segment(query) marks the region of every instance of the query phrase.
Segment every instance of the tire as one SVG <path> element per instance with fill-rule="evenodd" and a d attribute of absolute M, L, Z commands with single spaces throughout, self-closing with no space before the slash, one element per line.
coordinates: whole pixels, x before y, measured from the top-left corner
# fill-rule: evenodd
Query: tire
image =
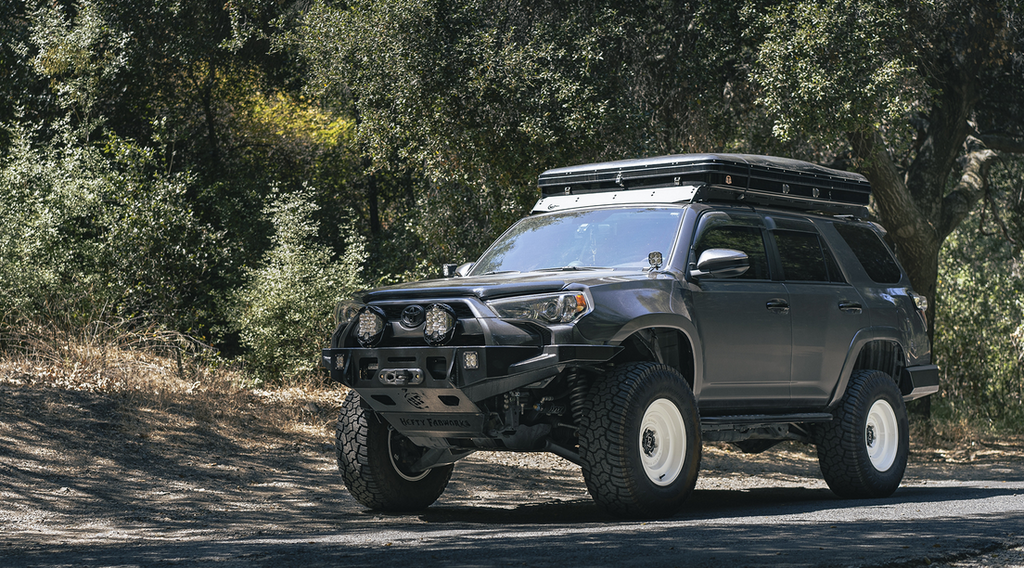
<path fill-rule="evenodd" d="M 357 501 L 370 509 L 394 512 L 407 512 L 425 509 L 435 502 L 445 489 L 451 476 L 454 465 L 440 466 L 420 472 L 413 471 L 408 467 L 421 457 L 425 450 L 417 446 L 393 429 L 371 409 L 364 407 L 358 393 L 350 391 L 343 404 L 337 425 L 336 442 L 338 465 L 346 486 Z"/>
<path fill-rule="evenodd" d="M 684 378 L 674 368 L 654 363 L 631 363 L 618 368 L 594 386 L 585 404 L 580 429 L 580 457 L 583 463 L 583 475 L 590 494 L 601 507 L 616 516 L 636 518 L 654 518 L 668 516 L 678 511 L 695 487 L 701 458 L 700 420 L 694 397 Z"/>
<path fill-rule="evenodd" d="M 820 468 L 827 484 L 834 493 L 843 498 L 880 498 L 890 496 L 900 485 L 907 465 L 909 450 L 909 426 L 906 409 L 900 392 L 894 381 L 884 372 L 872 370 L 856 371 L 851 378 L 847 392 L 839 407 L 833 411 L 833 420 L 822 427 L 817 447 Z"/>

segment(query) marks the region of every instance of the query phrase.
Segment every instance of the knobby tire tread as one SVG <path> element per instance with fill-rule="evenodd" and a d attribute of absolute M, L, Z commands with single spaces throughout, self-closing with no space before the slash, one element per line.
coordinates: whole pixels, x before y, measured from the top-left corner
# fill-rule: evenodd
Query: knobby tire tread
<path fill-rule="evenodd" d="M 410 482 L 399 477 L 393 469 L 387 455 L 388 426 L 381 422 L 371 424 L 371 420 L 379 420 L 371 409 L 363 407 L 359 395 L 354 391 L 350 391 L 342 406 L 336 429 L 336 446 L 338 466 L 350 494 L 359 502 L 370 509 L 384 511 L 412 511 L 424 509 L 433 503 L 445 490 L 453 469 L 452 465 L 433 468 L 428 476 L 420 481 Z"/>
<path fill-rule="evenodd" d="M 905 471 L 909 450 L 909 438 L 906 411 L 899 391 L 890 377 L 881 371 L 863 370 L 854 373 L 850 380 L 847 392 L 842 402 L 833 412 L 833 421 L 821 427 L 817 441 L 819 465 L 823 476 L 830 489 L 839 496 L 845 498 L 878 498 L 890 496 L 898 487 Z M 901 431 L 899 435 L 899 447 L 895 463 L 885 473 L 875 470 L 867 456 L 862 437 L 866 414 L 871 405 L 885 391 L 889 391 L 891 397 L 899 402 L 893 405 Z"/>

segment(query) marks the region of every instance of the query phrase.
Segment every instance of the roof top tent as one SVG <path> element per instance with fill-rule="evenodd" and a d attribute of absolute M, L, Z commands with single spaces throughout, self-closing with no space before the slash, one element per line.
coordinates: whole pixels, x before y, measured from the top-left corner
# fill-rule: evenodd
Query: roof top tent
<path fill-rule="evenodd" d="M 870 194 L 870 183 L 860 174 L 832 169 L 793 159 L 745 154 L 684 154 L 649 158 L 580 165 L 548 170 L 540 174 L 538 182 L 543 194 L 533 211 L 537 212 L 616 203 L 672 203 L 713 201 L 738 202 L 865 217 Z"/>

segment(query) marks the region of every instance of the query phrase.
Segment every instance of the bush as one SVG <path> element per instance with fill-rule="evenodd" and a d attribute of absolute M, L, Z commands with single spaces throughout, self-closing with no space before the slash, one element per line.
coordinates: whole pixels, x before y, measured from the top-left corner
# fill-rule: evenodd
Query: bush
<path fill-rule="evenodd" d="M 1024 426 L 1024 312 L 1024 265 L 1019 244 L 1011 241 L 1009 235 L 985 218 L 985 211 L 979 210 L 946 240 L 943 250 L 939 274 L 935 329 L 935 360 L 942 370 L 941 388 L 933 400 L 935 417 L 941 421 L 970 424 L 982 430 L 1004 430 L 1020 432 Z M 1008 206 L 1001 214 L 1012 222 L 1011 210 Z"/>
<path fill-rule="evenodd" d="M 99 294 L 81 299 L 104 304 L 106 290 L 97 277 L 100 271 L 100 249 L 98 241 L 104 194 L 111 176 L 105 160 L 93 147 L 78 147 L 58 141 L 38 148 L 32 145 L 32 132 L 13 127 L 14 143 L 0 165 L 0 291 L 0 314 L 18 313 L 30 314 L 54 298 L 70 295 L 76 289 L 94 287 Z"/>
<path fill-rule="evenodd" d="M 163 175 L 153 152 L 129 140 L 111 137 L 104 146 L 80 143 L 65 125 L 59 127 L 64 135 L 47 144 L 32 145 L 30 132 L 15 130 L 17 137 L 9 155 L 0 165 L 0 290 L 0 314 L 14 313 L 30 318 L 52 308 L 70 314 L 108 313 L 111 317 L 160 319 L 169 328 L 196 333 L 222 318 L 218 292 L 226 267 L 223 235 L 199 221 L 185 195 L 196 180 L 189 174 Z"/>
<path fill-rule="evenodd" d="M 363 240 L 351 231 L 344 255 L 334 260 L 330 248 L 314 242 L 320 225 L 311 218 L 319 208 L 311 202 L 310 190 L 293 194 L 279 195 L 263 213 L 270 218 L 275 231 L 271 249 L 265 254 L 263 266 L 249 271 L 248 282 L 236 295 L 235 323 L 240 330 L 243 345 L 248 349 L 244 359 L 255 384 L 290 384 L 309 376 L 319 365 L 319 353 L 333 329 L 333 309 L 337 302 L 361 286 L 360 268 L 365 256 Z"/>

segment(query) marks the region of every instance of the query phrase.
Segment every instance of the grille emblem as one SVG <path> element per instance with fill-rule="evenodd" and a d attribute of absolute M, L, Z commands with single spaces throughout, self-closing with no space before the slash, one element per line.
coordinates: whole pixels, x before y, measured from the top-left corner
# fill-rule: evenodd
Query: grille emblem
<path fill-rule="evenodd" d="M 423 323 L 425 310 L 422 306 L 416 305 L 409 305 L 402 311 L 401 320 L 403 325 L 408 328 L 413 328 L 417 327 Z"/>

